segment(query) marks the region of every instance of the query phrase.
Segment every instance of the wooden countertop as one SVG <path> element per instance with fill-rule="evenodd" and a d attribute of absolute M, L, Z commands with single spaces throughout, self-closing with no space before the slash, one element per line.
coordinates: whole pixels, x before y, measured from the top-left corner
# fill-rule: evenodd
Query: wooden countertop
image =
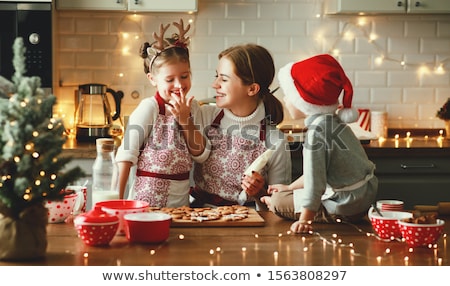
<path fill-rule="evenodd" d="M 340 223 L 334 224 L 315 224 L 316 235 L 295 235 L 287 233 L 291 222 L 280 218 L 269 212 L 260 212 L 266 222 L 265 226 L 251 227 L 171 227 L 169 239 L 164 243 L 154 245 L 150 244 L 130 244 L 124 236 L 116 236 L 108 247 L 98 247 L 86 246 L 77 235 L 73 224 L 49 224 L 47 229 L 48 235 L 48 245 L 46 258 L 38 261 L 22 262 L 8 262 L 0 261 L 0 265 L 38 265 L 67 266 L 74 265 L 103 266 L 128 265 L 151 266 L 256 266 L 260 265 L 269 266 L 273 265 L 322 266 L 382 265 L 387 266 L 425 266 L 450 265 L 450 247 L 447 236 L 441 237 L 436 248 L 418 248 L 411 250 L 405 243 L 397 241 L 384 242 L 371 235 L 373 231 L 368 221 L 356 225 Z M 446 223 L 445 234 L 450 233 L 450 223 Z M 185 236 L 181 240 L 180 235 Z"/>

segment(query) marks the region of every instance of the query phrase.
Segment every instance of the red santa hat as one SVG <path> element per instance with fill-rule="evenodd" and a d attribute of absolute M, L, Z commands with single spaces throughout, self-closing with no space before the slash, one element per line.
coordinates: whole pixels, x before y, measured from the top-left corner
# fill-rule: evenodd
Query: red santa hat
<path fill-rule="evenodd" d="M 339 63 L 331 56 L 327 54 L 318 55 L 296 63 L 290 63 L 280 69 L 278 74 L 279 84 L 283 91 L 288 102 L 292 103 L 295 107 L 307 115 L 322 113 L 335 113 L 337 109 L 338 116 L 344 122 L 348 123 L 355 122 L 358 118 L 359 113 L 352 105 L 353 90 L 352 85 Z M 343 91 L 342 107 L 338 111 L 339 103 L 339 97 Z"/>

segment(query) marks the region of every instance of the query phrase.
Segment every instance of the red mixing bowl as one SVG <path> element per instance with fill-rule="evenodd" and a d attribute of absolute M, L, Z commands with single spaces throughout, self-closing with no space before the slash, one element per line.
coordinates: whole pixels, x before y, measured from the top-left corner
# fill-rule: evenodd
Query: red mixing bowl
<path fill-rule="evenodd" d="M 125 234 L 127 238 L 130 242 L 147 243 L 160 243 L 165 241 L 169 236 L 170 228 L 172 217 L 168 214 L 161 212 L 144 212 L 142 213 L 127 214 L 124 216 L 125 224 Z"/>

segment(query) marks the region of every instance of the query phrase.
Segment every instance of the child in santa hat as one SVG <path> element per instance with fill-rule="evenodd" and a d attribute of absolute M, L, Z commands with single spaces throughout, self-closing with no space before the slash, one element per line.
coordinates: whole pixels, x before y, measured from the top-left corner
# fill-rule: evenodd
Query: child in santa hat
<path fill-rule="evenodd" d="M 295 63 L 290 63 L 280 69 L 278 75 L 279 83 L 285 95 L 284 99 L 286 107 L 293 118 L 297 119 L 305 117 L 305 123 L 307 130 L 303 147 L 303 175 L 289 185 L 269 185 L 268 192 L 271 196 L 265 196 L 260 199 L 276 214 L 285 218 L 296 220 L 291 226 L 291 230 L 296 233 L 312 232 L 312 222 L 331 222 L 338 218 L 353 222 L 363 218 L 374 201 L 377 193 L 378 181 L 374 174 L 375 166 L 368 158 L 361 144 L 347 123 L 355 122 L 358 117 L 358 111 L 351 106 L 353 93 L 352 85 L 339 63 L 332 56 L 323 54 Z M 342 106 L 340 106 L 339 98 L 343 90 Z"/>

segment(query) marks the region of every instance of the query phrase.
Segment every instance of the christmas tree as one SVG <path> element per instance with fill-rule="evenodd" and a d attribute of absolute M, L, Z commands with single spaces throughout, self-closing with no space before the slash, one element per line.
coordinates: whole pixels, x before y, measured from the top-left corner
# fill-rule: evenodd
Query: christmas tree
<path fill-rule="evenodd" d="M 25 49 L 23 39 L 19 37 L 15 41 L 13 47 L 14 56 L 13 61 L 15 71 L 11 82 L 0 76 L 0 94 L 4 94 L 0 100 L 0 214 L 11 217 L 18 217 L 23 210 L 37 204 L 44 204 L 46 200 L 62 200 L 64 196 L 63 189 L 68 185 L 84 175 L 78 166 L 69 170 L 64 170 L 65 165 L 73 159 L 66 157 L 61 157 L 62 147 L 66 140 L 63 123 L 60 119 L 51 118 L 53 106 L 56 101 L 56 96 L 45 94 L 41 86 L 41 79 L 37 76 L 25 76 L 26 71 L 25 60 Z"/>

